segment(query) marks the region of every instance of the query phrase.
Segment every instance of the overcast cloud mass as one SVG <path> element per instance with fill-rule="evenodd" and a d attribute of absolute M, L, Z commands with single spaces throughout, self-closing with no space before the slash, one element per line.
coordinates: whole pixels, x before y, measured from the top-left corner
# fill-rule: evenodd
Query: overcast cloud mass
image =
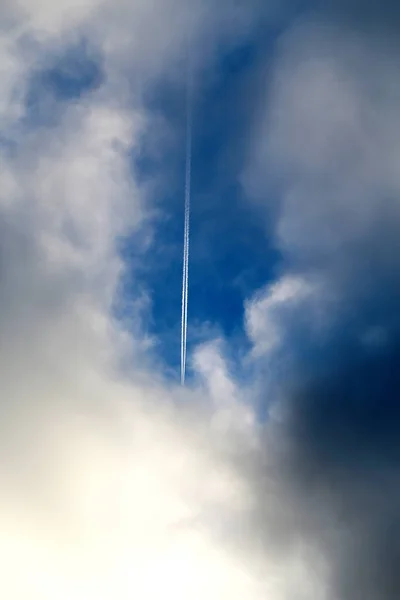
<path fill-rule="evenodd" d="M 400 196 L 400 12 L 395 2 L 327 0 L 319 3 L 191 0 L 2 0 L 0 12 L 0 596 L 8 600 L 160 600 L 165 598 L 201 600 L 396 600 L 400 593 L 400 320 L 399 316 Z M 248 288 L 240 268 L 228 260 L 221 276 L 243 293 L 242 312 L 234 312 L 228 300 L 222 309 L 236 323 L 233 333 L 224 332 L 217 309 L 204 321 L 196 313 L 196 299 L 189 296 L 190 375 L 186 387 L 179 387 L 178 356 L 164 344 L 165 328 L 158 328 L 151 307 L 163 305 L 154 280 L 170 262 L 181 268 L 182 229 L 172 241 L 163 238 L 163 224 L 183 217 L 183 175 L 178 156 L 183 154 L 185 68 L 188 44 L 192 51 L 197 111 L 216 101 L 205 98 L 214 83 L 235 80 L 226 108 L 242 125 L 230 123 L 230 135 L 196 153 L 196 123 L 193 144 L 193 205 L 204 203 L 203 226 L 192 224 L 196 236 L 208 222 L 218 240 L 219 220 L 228 222 L 237 209 L 256 221 L 263 235 L 250 252 L 248 222 L 243 218 L 243 240 L 227 230 L 222 242 L 236 248 L 238 266 L 258 260 L 272 276 Z M 231 181 L 230 192 L 221 201 L 218 186 L 196 198 L 196 169 L 207 180 L 206 155 L 225 142 L 216 180 Z M 209 248 L 197 238 L 193 253 L 206 295 L 213 278 L 199 267 Z M 179 338 L 180 288 L 176 289 L 176 319 L 168 335 Z"/>

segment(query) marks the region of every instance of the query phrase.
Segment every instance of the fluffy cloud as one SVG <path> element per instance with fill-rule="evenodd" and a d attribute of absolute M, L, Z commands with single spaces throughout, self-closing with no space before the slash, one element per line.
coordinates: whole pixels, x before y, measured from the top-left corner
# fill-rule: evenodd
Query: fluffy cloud
<path fill-rule="evenodd" d="M 320 552 L 329 568 L 321 570 L 328 597 L 350 599 L 361 596 L 372 600 L 397 598 L 400 587 L 397 565 L 399 554 L 399 455 L 398 372 L 399 298 L 398 258 L 400 182 L 397 165 L 399 153 L 399 81 L 398 10 L 393 3 L 326 2 L 313 14 L 299 20 L 279 41 L 273 71 L 246 178 L 249 194 L 264 203 L 270 219 L 275 218 L 275 243 L 283 255 L 281 281 L 248 305 L 248 327 L 256 350 L 278 339 L 281 357 L 291 357 L 281 366 L 279 408 L 275 409 L 280 451 L 280 475 L 289 485 L 288 495 L 295 503 L 295 519 L 290 528 Z M 297 281 L 318 281 L 316 293 L 305 297 L 298 311 L 299 289 L 284 282 L 295 274 Z M 315 335 L 315 307 L 321 310 L 329 326 Z M 264 471 L 261 467 L 254 476 L 254 487 L 258 486 Z M 298 321 L 308 321 L 299 334 Z M 264 385 L 264 403 L 270 402 Z M 267 370 L 265 358 L 259 368 Z M 261 514 L 257 524 L 265 522 Z"/>
<path fill-rule="evenodd" d="M 285 314 L 288 310 L 291 314 L 296 307 L 304 309 L 304 300 L 307 306 L 311 295 L 315 292 L 311 284 L 300 278 L 287 275 L 277 282 L 273 284 L 250 301 L 247 307 L 246 316 L 247 334 L 253 345 L 253 355 L 259 356 L 276 349 L 282 342 L 281 338 L 280 321 L 284 322 L 284 327 L 288 326 Z M 312 321 L 315 322 L 315 314 Z"/>
<path fill-rule="evenodd" d="M 163 382 L 146 351 L 146 331 L 139 312 L 133 315 L 134 333 L 128 336 L 112 316 L 123 265 L 117 250 L 120 238 L 128 234 L 141 240 L 151 237 L 148 221 L 150 197 L 135 179 L 131 161 L 152 124 L 141 94 L 157 75 L 172 76 L 183 55 L 189 30 L 197 41 L 208 39 L 210 54 L 214 43 L 238 34 L 249 26 L 249 13 L 227 3 L 215 10 L 207 3 L 144 3 L 72 2 L 32 2 L 2 5 L 1 12 L 0 67 L 2 75 L 0 110 L 1 144 L 0 243 L 0 376 L 2 383 L 0 442 L 0 556 L 2 563 L 1 594 L 11 599 L 116 598 L 141 597 L 153 600 L 170 595 L 176 598 L 261 598 L 265 592 L 264 576 L 226 540 L 230 531 L 240 531 L 241 515 L 247 514 L 254 501 L 251 486 L 236 465 L 236 457 L 254 452 L 253 425 L 243 429 L 240 395 L 227 373 L 219 349 L 203 348 L 196 359 L 205 386 L 183 392 Z M 82 37 L 101 59 L 102 79 L 79 97 L 63 103 L 54 122 L 47 125 L 29 121 L 28 91 L 36 74 Z M 129 374 L 122 372 L 129 361 Z"/>

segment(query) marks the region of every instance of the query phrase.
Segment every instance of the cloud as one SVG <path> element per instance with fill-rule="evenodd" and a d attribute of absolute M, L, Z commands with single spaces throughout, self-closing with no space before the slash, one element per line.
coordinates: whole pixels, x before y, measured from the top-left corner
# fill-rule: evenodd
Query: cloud
<path fill-rule="evenodd" d="M 399 215 L 398 140 L 399 115 L 397 9 L 392 3 L 329 3 L 298 20 L 279 40 L 273 72 L 264 97 L 264 112 L 258 127 L 245 177 L 248 194 L 264 205 L 269 219 L 274 221 L 275 243 L 282 256 L 280 279 L 248 304 L 248 328 L 256 353 L 262 343 L 269 348 L 268 361 L 259 352 L 258 369 L 269 374 L 271 357 L 291 357 L 281 363 L 279 394 L 269 415 L 276 460 L 272 468 L 289 501 L 281 534 L 289 530 L 289 546 L 298 538 L 311 550 L 310 565 L 315 559 L 313 552 L 322 558 L 315 571 L 327 598 L 387 600 L 398 596 L 399 521 L 398 384 L 397 370 L 399 329 L 398 310 L 399 291 L 398 264 Z M 294 274 L 299 281 L 318 281 L 317 294 L 304 297 L 300 312 L 292 286 L 282 296 L 275 291 Z M 256 497 L 265 498 L 264 474 L 272 472 L 260 463 L 252 476 Z M 251 528 L 250 539 L 258 529 L 265 540 L 271 538 L 262 504 Z M 330 327 L 315 332 L 315 300 Z M 365 9 L 365 17 L 376 13 L 377 21 L 352 18 Z M 270 406 L 268 381 L 262 389 L 265 405 Z M 299 337 L 298 318 L 307 323 Z"/>
<path fill-rule="evenodd" d="M 255 1 L 244 8 L 233 2 L 119 2 L 27 2 L 2 4 L 0 42 L 1 97 L 0 102 L 0 382 L 0 556 L 3 568 L 0 592 L 10 600 L 81 598 L 195 598 L 354 599 L 389 600 L 398 596 L 398 374 L 398 83 L 398 44 L 379 30 L 357 25 L 343 4 L 325 3 L 319 11 L 305 16 L 283 35 L 276 48 L 275 63 L 246 174 L 247 188 L 275 218 L 275 243 L 283 258 L 278 278 L 247 300 L 245 328 L 253 349 L 245 367 L 253 368 L 250 384 L 226 357 L 244 355 L 222 340 L 204 343 L 193 353 L 194 385 L 183 390 L 164 380 L 148 341 L 141 289 L 133 300 L 129 335 L 113 312 L 124 267 L 117 245 L 128 234 L 134 246 L 153 242 L 152 187 L 143 186 L 132 167 L 148 135 L 162 156 L 159 122 L 146 106 L 146 92 L 160 79 L 180 80 L 188 34 L 197 52 L 198 69 L 205 69 L 220 50 L 240 41 L 262 22 L 269 11 Z M 28 100 L 35 78 L 82 43 L 99 68 L 97 81 L 65 99 L 55 97 L 56 119 L 35 123 Z M 265 422 L 256 422 L 261 396 Z"/>
<path fill-rule="evenodd" d="M 325 296 L 325 302 L 333 294 L 332 309 L 341 311 L 360 302 L 366 307 L 379 295 L 376 305 L 385 303 L 382 287 L 390 290 L 387 299 L 396 297 L 396 270 L 399 182 L 396 163 L 398 153 L 397 134 L 398 122 L 397 51 L 390 36 L 383 40 L 364 31 L 351 29 L 347 21 L 340 25 L 321 19 L 299 23 L 281 40 L 279 56 L 270 88 L 266 115 L 255 143 L 247 179 L 250 193 L 260 198 L 276 190 L 275 198 L 268 206 L 269 215 L 276 214 L 275 241 L 289 270 L 302 276 L 322 278 L 329 291 Z"/>
<path fill-rule="evenodd" d="M 253 297 L 249 303 L 246 310 L 246 322 L 247 334 L 253 345 L 253 355 L 259 356 L 276 349 L 281 343 L 281 333 L 279 324 L 280 320 L 286 321 L 285 316 L 285 310 L 289 309 L 290 313 L 294 311 L 295 307 L 302 306 L 303 302 L 308 300 L 313 291 L 311 284 L 297 277 L 291 277 L 287 275 L 267 288 L 267 289 L 260 293 L 257 298 Z"/>
<path fill-rule="evenodd" d="M 130 336 L 114 318 L 113 307 L 124 265 L 118 251 L 118 241 L 129 233 L 133 241 L 151 238 L 151 197 L 135 177 L 132 163 L 144 137 L 154 126 L 141 94 L 157 76 L 173 76 L 184 50 L 188 27 L 198 40 L 211 39 L 209 49 L 249 27 L 249 15 L 227 3 L 215 10 L 208 4 L 171 3 L 119 3 L 117 8 L 107 2 L 23 2 L 1 6 L 1 16 L 8 25 L 0 34 L 0 64 L 3 75 L 0 109 L 1 151 L 0 232 L 0 423 L 0 556 L 2 563 L 1 594 L 11 599 L 116 598 L 144 597 L 153 600 L 170 595 L 178 598 L 262 598 L 265 592 L 264 576 L 226 540 L 252 506 L 252 489 L 236 465 L 237 457 L 253 452 L 254 427 L 242 428 L 243 413 L 240 390 L 228 373 L 222 354 L 212 345 L 199 351 L 198 368 L 204 385 L 183 391 L 164 381 L 144 343 L 146 332 L 139 301 L 131 320 L 136 324 Z M 55 56 L 61 56 L 83 38 L 101 60 L 102 78 L 79 95 L 64 102 L 51 123 L 29 122 L 28 90 L 36 73 L 45 71 Z"/>

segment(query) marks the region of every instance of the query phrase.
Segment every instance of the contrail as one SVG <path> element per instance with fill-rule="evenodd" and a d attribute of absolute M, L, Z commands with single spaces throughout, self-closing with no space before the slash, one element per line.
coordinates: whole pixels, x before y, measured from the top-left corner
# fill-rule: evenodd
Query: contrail
<path fill-rule="evenodd" d="M 192 67 L 190 57 L 188 57 L 187 76 L 186 137 L 186 155 L 185 178 L 184 222 L 184 238 L 183 261 L 182 290 L 181 340 L 181 383 L 183 386 L 185 382 L 186 366 L 187 325 L 188 305 L 188 291 L 189 269 L 189 244 L 190 222 L 191 179 L 191 165 L 192 143 Z"/>

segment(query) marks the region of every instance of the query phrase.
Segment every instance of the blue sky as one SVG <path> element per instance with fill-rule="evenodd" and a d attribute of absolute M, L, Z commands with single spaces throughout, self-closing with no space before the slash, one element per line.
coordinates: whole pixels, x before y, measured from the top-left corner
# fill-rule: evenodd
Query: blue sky
<path fill-rule="evenodd" d="M 265 36 L 259 36 L 215 57 L 211 66 L 197 77 L 195 83 L 193 136 L 191 242 L 190 267 L 189 350 L 212 331 L 236 340 L 241 345 L 247 343 L 243 332 L 244 300 L 273 278 L 280 257 L 268 235 L 268 225 L 257 206 L 249 211 L 241 179 L 249 139 L 248 132 L 254 125 L 254 115 L 258 111 L 256 91 L 259 84 L 258 70 L 261 53 L 265 52 Z M 132 170 L 144 183 L 161 170 L 169 184 L 154 199 L 158 212 L 154 226 L 154 239 L 137 276 L 135 252 L 144 248 L 130 245 L 129 236 L 123 244 L 122 256 L 126 262 L 122 303 L 126 302 L 128 311 L 131 297 L 136 297 L 138 285 L 143 292 L 148 290 L 151 300 L 147 323 L 149 333 L 157 337 L 160 357 L 171 372 L 179 369 L 183 230 L 183 201 L 186 115 L 185 110 L 185 82 L 166 81 L 156 83 L 146 96 L 147 109 L 165 122 L 171 133 L 171 146 L 155 159 L 145 140 L 142 153 L 133 157 Z M 78 100 L 102 83 L 102 62 L 82 39 L 65 50 L 62 55 L 51 59 L 33 75 L 27 98 L 28 106 L 25 127 L 53 127 L 70 101 Z M 270 31 L 270 45 L 274 43 Z"/>
<path fill-rule="evenodd" d="M 265 29 L 256 30 L 253 36 L 214 55 L 210 64 L 196 76 L 193 106 L 194 113 L 192 149 L 193 154 L 189 318 L 189 351 L 213 332 L 228 338 L 243 352 L 248 346 L 244 328 L 244 311 L 246 299 L 274 279 L 280 267 L 281 255 L 274 241 L 273 222 L 273 190 L 264 192 L 271 195 L 271 222 L 266 217 L 264 208 L 254 203 L 250 208 L 243 182 L 243 174 L 250 149 L 252 131 L 256 128 L 260 105 L 260 88 L 268 78 L 265 74 L 281 35 L 290 24 L 301 16 L 306 7 L 293 4 Z M 166 126 L 168 140 L 154 156 L 154 145 L 144 138 L 141 151 L 132 157 L 132 173 L 145 184 L 161 174 L 164 179 L 163 189 L 158 188 L 153 199 L 157 213 L 153 226 L 153 241 L 151 245 L 131 243 L 129 235 L 121 244 L 125 270 L 118 305 L 117 317 L 124 319 L 129 328 L 129 308 L 131 300 L 144 293 L 150 297 L 145 328 L 157 341 L 157 352 L 171 377 L 179 376 L 182 259 L 186 108 L 186 81 L 161 77 L 150 86 L 144 98 L 146 109 Z M 83 36 L 55 55 L 50 55 L 32 75 L 27 94 L 27 111 L 23 126 L 30 128 L 56 126 L 70 102 L 77 101 L 101 85 L 104 76 L 101 55 Z M 146 260 L 137 265 L 142 252 L 146 252 Z"/>
<path fill-rule="evenodd" d="M 205 325 L 229 337 L 239 337 L 243 344 L 244 299 L 270 279 L 277 262 L 277 254 L 268 238 L 268 225 L 260 216 L 257 207 L 249 211 L 244 198 L 241 177 L 247 134 L 256 107 L 252 107 L 249 92 L 253 73 L 257 66 L 259 48 L 256 39 L 254 44 L 246 44 L 221 57 L 209 72 L 202 74 L 195 83 L 193 130 L 190 258 L 189 349 L 202 338 L 201 328 Z M 169 367 L 178 367 L 180 336 L 180 314 L 183 236 L 183 200 L 185 145 L 185 89 L 170 86 L 166 91 L 161 87 L 154 91 L 154 110 L 160 111 L 178 136 L 173 145 L 173 156 L 166 160 L 162 157 L 161 169 L 171 168 L 168 177 L 171 184 L 169 194 L 155 199 L 161 214 L 155 225 L 155 238 L 144 267 L 143 285 L 149 288 L 152 300 L 152 305 L 149 325 L 151 333 L 157 336 L 163 358 Z M 126 292 L 129 297 L 129 285 Z"/>

